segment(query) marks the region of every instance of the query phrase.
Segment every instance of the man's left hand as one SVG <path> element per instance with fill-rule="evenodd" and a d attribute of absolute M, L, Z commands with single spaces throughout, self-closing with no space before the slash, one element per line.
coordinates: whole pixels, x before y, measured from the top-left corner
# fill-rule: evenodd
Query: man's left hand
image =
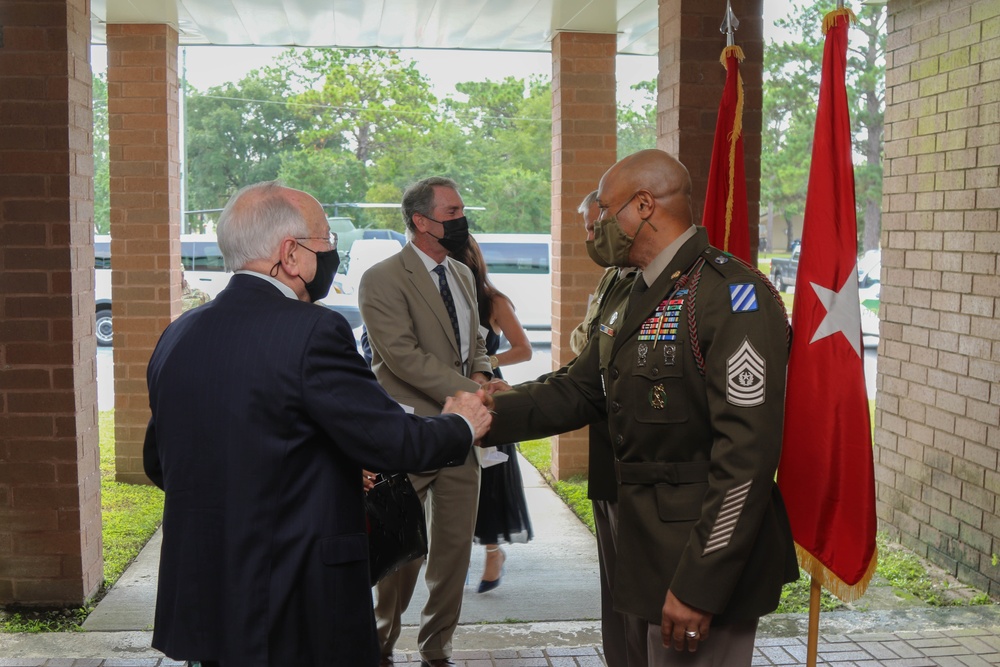
<path fill-rule="evenodd" d="M 672 592 L 668 590 L 662 612 L 661 633 L 664 647 L 672 647 L 676 650 L 693 652 L 697 651 L 699 643 L 707 640 L 709 635 L 712 614 L 699 610 L 680 601 Z"/>

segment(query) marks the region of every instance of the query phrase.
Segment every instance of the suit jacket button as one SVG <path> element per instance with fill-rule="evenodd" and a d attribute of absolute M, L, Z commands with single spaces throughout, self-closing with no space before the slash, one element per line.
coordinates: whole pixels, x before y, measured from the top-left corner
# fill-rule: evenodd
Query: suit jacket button
<path fill-rule="evenodd" d="M 658 367 L 655 367 L 651 369 L 651 375 L 655 377 L 656 376 L 657 376 L 659 372 Z"/>
<path fill-rule="evenodd" d="M 617 446 L 621 446 L 623 444 L 624 440 L 623 436 L 622 435 L 618 435 L 615 439 L 615 443 Z"/>
<path fill-rule="evenodd" d="M 616 368 L 611 370 L 611 378 L 616 381 L 619 377 L 619 370 Z"/>
<path fill-rule="evenodd" d="M 611 405 L 612 410 L 615 414 L 619 412 L 621 408 L 621 404 L 617 401 L 613 401 Z"/>
<path fill-rule="evenodd" d="M 457 368 L 460 367 L 461 363 L 462 362 L 456 361 L 452 364 Z"/>

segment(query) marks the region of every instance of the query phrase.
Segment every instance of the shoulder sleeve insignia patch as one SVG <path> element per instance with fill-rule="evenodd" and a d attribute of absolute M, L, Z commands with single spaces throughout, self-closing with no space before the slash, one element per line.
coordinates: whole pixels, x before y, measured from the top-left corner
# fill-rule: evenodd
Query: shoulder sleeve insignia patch
<path fill-rule="evenodd" d="M 736 313 L 743 312 L 750 312 L 758 310 L 758 304 L 755 287 L 752 283 L 738 283 L 728 285 L 730 295 L 732 312 Z"/>
<path fill-rule="evenodd" d="M 765 360 L 755 349 L 745 337 L 742 344 L 727 360 L 727 402 L 738 407 L 751 407 L 762 405 L 765 401 Z"/>

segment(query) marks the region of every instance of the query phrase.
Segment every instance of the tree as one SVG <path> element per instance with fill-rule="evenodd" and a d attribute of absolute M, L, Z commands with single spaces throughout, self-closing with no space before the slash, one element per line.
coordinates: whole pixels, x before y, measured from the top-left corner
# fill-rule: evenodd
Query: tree
<path fill-rule="evenodd" d="M 787 221 L 803 213 L 810 162 L 823 49 L 822 17 L 836 6 L 825 1 L 819 6 L 804 7 L 793 5 L 790 16 L 775 23 L 800 37 L 797 41 L 768 44 L 764 54 L 764 86 L 762 156 L 762 200 L 774 204 Z M 861 245 L 865 250 L 877 247 L 880 233 L 882 178 L 881 159 L 884 127 L 885 31 L 884 6 L 869 6 L 862 7 L 849 49 L 847 86 L 855 140 L 856 165 L 855 175 L 859 228 L 864 230 Z"/>
<path fill-rule="evenodd" d="M 631 90 L 644 92 L 644 98 L 639 110 L 619 103 L 617 111 L 617 157 L 621 159 L 638 151 L 656 147 L 657 133 L 657 105 L 656 101 L 657 89 L 655 79 L 637 83 L 631 86 Z"/>
<path fill-rule="evenodd" d="M 469 212 L 472 231 L 539 233 L 549 232 L 551 209 L 551 82 L 536 77 L 527 80 L 508 77 L 502 81 L 465 82 L 455 86 L 467 99 L 450 99 L 445 102 L 445 119 L 453 127 L 441 127 L 433 140 L 442 142 L 439 155 L 456 154 L 460 156 L 462 177 L 459 181 L 467 204 L 485 207 L 484 211 Z"/>
<path fill-rule="evenodd" d="M 94 214 L 95 234 L 110 234 L 110 187 L 109 164 L 110 160 L 108 112 L 108 96 L 106 75 L 102 73 L 93 76 L 93 108 L 94 126 L 93 139 L 94 161 Z"/>
<path fill-rule="evenodd" d="M 427 132 L 436 120 L 435 107 L 436 101 L 426 77 L 420 73 L 413 61 L 404 61 L 396 51 L 369 49 L 308 49 L 301 51 L 289 51 L 282 55 L 282 65 L 293 73 L 303 90 L 292 101 L 306 126 L 300 136 L 302 143 L 315 148 L 332 148 L 352 151 L 359 163 L 369 166 L 388 151 L 406 150 L 418 136 Z"/>
<path fill-rule="evenodd" d="M 305 125 L 286 101 L 293 95 L 292 82 L 287 72 L 275 65 L 251 71 L 240 82 L 214 87 L 203 93 L 192 90 L 187 91 L 187 202 L 181 202 L 186 210 L 211 209 L 223 206 L 231 194 L 247 184 L 276 178 L 283 163 L 283 155 L 300 147 L 299 136 Z"/>
<path fill-rule="evenodd" d="M 368 188 L 368 180 L 365 166 L 350 151 L 304 147 L 297 150 L 288 152 L 282 154 L 278 177 L 288 186 L 308 192 L 324 204 L 330 204 L 363 201 Z"/>

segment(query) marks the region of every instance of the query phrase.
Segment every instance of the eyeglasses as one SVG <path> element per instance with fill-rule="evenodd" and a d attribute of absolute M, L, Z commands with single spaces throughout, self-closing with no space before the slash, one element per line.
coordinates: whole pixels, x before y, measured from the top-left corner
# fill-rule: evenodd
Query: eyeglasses
<path fill-rule="evenodd" d="M 331 231 L 328 237 L 294 237 L 296 241 L 309 240 L 327 241 L 329 247 L 328 250 L 333 250 L 337 249 L 338 243 L 338 234 Z"/>

